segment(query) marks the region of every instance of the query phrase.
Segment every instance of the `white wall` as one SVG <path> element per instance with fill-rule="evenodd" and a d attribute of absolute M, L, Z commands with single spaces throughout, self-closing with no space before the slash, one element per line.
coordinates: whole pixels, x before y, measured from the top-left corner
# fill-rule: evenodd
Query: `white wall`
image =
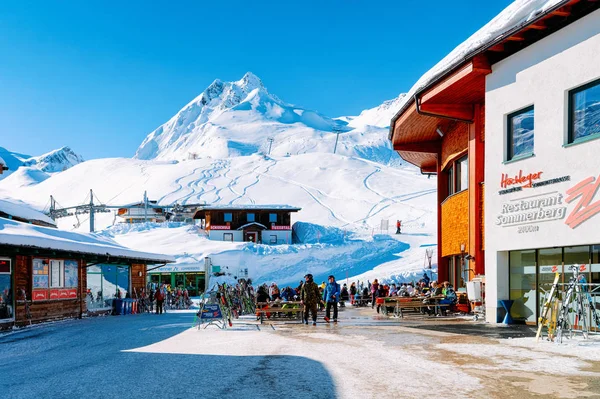
<path fill-rule="evenodd" d="M 496 322 L 497 299 L 508 299 L 508 250 L 528 249 L 600 243 L 600 213 L 573 229 L 565 223 L 581 198 L 566 204 L 566 191 L 588 177 L 600 178 L 600 139 L 564 147 L 567 142 L 568 106 L 567 93 L 572 89 L 600 78 L 600 11 L 599 10 L 492 66 L 492 72 L 486 79 L 485 205 L 486 295 L 487 321 Z M 506 115 L 530 105 L 534 105 L 534 157 L 504 164 L 506 148 Z M 531 226 L 532 232 L 519 232 L 519 226 L 497 225 L 498 216 L 502 215 L 503 205 L 519 203 L 518 199 L 533 196 L 545 198 L 544 194 L 557 197 L 557 205 L 546 207 L 557 211 L 556 219 L 548 221 L 530 221 L 522 226 Z M 570 181 L 540 187 L 526 188 L 519 192 L 500 195 L 502 174 L 517 175 L 522 170 L 524 174 L 543 172 L 538 182 L 570 175 Z M 590 203 L 600 200 L 599 192 Z"/>
<path fill-rule="evenodd" d="M 292 244 L 292 230 L 265 230 L 261 232 L 262 236 L 262 244 L 271 244 L 271 236 L 273 235 L 277 236 L 277 244 Z"/>
<path fill-rule="evenodd" d="M 220 241 L 224 241 L 224 234 L 229 233 L 233 234 L 233 241 L 237 241 L 239 242 L 243 241 L 243 231 L 231 230 L 210 230 L 209 235 L 209 239 L 211 240 Z"/>

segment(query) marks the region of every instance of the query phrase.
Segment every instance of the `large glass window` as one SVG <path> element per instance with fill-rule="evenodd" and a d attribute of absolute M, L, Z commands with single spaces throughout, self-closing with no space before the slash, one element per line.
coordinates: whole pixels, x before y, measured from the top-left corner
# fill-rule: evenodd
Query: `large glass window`
<path fill-rule="evenodd" d="M 255 213 L 247 213 L 247 222 L 255 222 Z"/>
<path fill-rule="evenodd" d="M 591 136 L 600 136 L 600 80 L 591 83 L 571 91 L 569 94 L 569 142 L 573 143 Z"/>
<path fill-rule="evenodd" d="M 456 290 L 456 286 L 457 288 L 456 279 L 456 264 L 455 259 L 454 257 L 450 257 L 449 259 L 448 257 L 448 275 L 449 279 L 448 280 Z"/>
<path fill-rule="evenodd" d="M 509 299 L 514 300 L 511 310 L 511 314 L 513 318 L 535 323 L 537 314 L 536 293 L 536 250 L 527 250 L 525 251 L 511 251 L 509 256 L 510 282 L 509 280 L 510 288 Z"/>
<path fill-rule="evenodd" d="M 538 304 L 542 304 L 544 302 L 546 295 L 550 290 L 555 277 L 556 272 L 562 273 L 563 269 L 562 264 L 563 252 L 562 248 L 548 248 L 538 250 L 538 290 L 539 300 Z"/>
<path fill-rule="evenodd" d="M 12 284 L 11 285 L 12 276 L 11 261 L 8 259 L 0 259 L 0 319 L 12 319 L 14 316 Z"/>
<path fill-rule="evenodd" d="M 224 222 L 232 222 L 232 213 L 224 213 Z"/>
<path fill-rule="evenodd" d="M 468 156 L 464 156 L 457 161 L 455 165 L 456 179 L 456 192 L 459 192 L 468 188 Z"/>
<path fill-rule="evenodd" d="M 508 117 L 507 148 L 507 160 L 509 160 L 533 154 L 534 148 L 534 107 L 532 106 L 509 115 Z"/>
<path fill-rule="evenodd" d="M 277 223 L 277 214 L 275 213 L 270 213 L 269 216 L 269 222 L 272 223 Z"/>
<path fill-rule="evenodd" d="M 98 308 L 110 306 L 112 298 L 125 298 L 129 292 L 130 280 L 130 273 L 129 266 L 125 265 L 96 265 L 88 267 L 87 274 L 87 300 L 88 308 Z"/>

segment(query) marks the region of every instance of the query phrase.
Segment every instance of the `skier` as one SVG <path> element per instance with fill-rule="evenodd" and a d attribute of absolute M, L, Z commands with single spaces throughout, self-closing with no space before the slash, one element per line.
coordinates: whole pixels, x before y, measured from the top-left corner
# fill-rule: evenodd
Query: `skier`
<path fill-rule="evenodd" d="M 335 280 L 334 276 L 330 275 L 328 278 L 328 282 L 324 290 L 323 295 L 323 299 L 326 303 L 326 315 L 324 319 L 326 322 L 330 322 L 331 308 L 333 306 L 333 319 L 334 323 L 337 323 L 338 309 L 337 304 L 340 297 L 340 285 Z"/>
<path fill-rule="evenodd" d="M 312 274 L 308 274 L 304 276 L 305 278 L 305 283 L 302 288 L 301 293 L 301 302 L 304 306 L 304 323 L 308 325 L 308 315 L 309 309 L 312 314 L 313 326 L 316 326 L 317 314 L 317 306 L 319 302 L 320 294 L 318 285 L 314 282 Z"/>
<path fill-rule="evenodd" d="M 397 229 L 396 234 L 401 234 L 401 220 L 397 220 L 396 225 Z"/>

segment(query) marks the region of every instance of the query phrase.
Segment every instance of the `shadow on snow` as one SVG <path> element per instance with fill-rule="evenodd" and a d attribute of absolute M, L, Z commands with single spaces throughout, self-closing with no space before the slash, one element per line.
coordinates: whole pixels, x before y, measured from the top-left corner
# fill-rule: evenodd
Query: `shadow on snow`
<path fill-rule="evenodd" d="M 123 352 L 165 340 L 182 332 L 192 326 L 193 314 L 170 313 L 166 315 L 138 315 L 119 317 L 103 317 L 69 321 L 36 326 L 0 337 L 0 391 L 3 397 L 18 398 L 38 398 L 42 397 L 147 398 L 156 394 L 173 398 L 200 397 L 272 397 L 274 392 L 279 396 L 298 396 L 309 398 L 337 398 L 332 378 L 322 364 L 307 358 L 292 356 L 232 356 Z"/>

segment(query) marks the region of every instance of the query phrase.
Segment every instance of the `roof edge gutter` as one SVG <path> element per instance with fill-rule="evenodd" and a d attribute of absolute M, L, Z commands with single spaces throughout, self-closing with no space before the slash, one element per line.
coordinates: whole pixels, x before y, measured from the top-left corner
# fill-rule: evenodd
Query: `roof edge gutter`
<path fill-rule="evenodd" d="M 521 30 L 525 27 L 534 23 L 543 18 L 547 15 L 560 8 L 569 4 L 573 0 L 564 0 L 560 1 L 552 7 L 541 13 L 535 18 L 522 24 L 518 25 L 491 41 L 467 54 L 450 68 L 440 73 L 427 84 L 415 93 L 413 100 L 417 100 L 417 96 L 455 70 L 468 60 L 473 58 L 477 55 L 500 43 Z M 392 141 L 395 122 L 412 103 L 413 102 L 409 101 L 395 114 L 391 121 L 388 135 L 388 139 Z M 418 102 L 417 104 L 417 112 L 418 110 Z"/>

